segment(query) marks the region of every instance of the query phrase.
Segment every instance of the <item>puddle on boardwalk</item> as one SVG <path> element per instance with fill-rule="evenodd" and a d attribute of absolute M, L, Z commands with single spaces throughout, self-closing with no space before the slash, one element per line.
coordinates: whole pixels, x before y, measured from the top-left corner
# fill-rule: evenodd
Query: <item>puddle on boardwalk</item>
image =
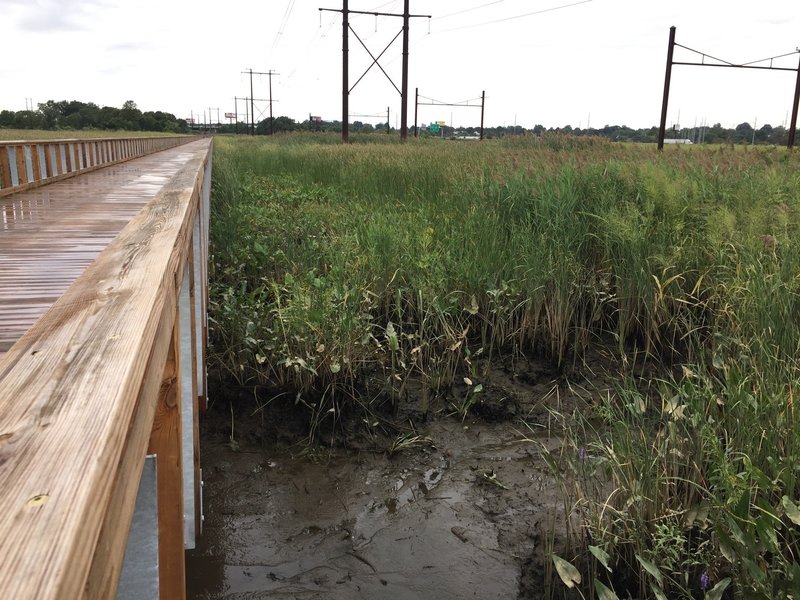
<path fill-rule="evenodd" d="M 292 449 L 274 450 L 244 447 L 234 453 L 223 440 L 206 440 L 203 451 L 206 513 L 205 530 L 196 550 L 188 553 L 187 580 L 189 598 L 396 599 L 539 598 L 535 555 L 540 555 L 557 500 L 558 486 L 548 473 L 535 444 L 518 442 L 519 436 L 509 423 L 478 423 L 467 427 L 454 421 L 440 421 L 424 432 L 436 446 L 414 449 L 389 459 L 383 454 L 363 453 L 328 457 L 308 451 L 304 456 L 292 455 Z M 555 448 L 559 441 L 542 438 L 542 442 Z"/>

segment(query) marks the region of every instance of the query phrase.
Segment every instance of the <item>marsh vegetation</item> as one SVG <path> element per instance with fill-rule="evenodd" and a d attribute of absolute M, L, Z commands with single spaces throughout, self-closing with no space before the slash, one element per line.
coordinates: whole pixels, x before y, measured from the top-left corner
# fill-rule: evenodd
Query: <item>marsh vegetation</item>
<path fill-rule="evenodd" d="M 563 487 L 562 521 L 568 540 L 551 556 L 548 595 L 607 598 L 797 598 L 800 587 L 800 444 L 795 403 L 800 387 L 800 213 L 800 157 L 783 149 L 671 148 L 659 155 L 652 147 L 625 146 L 598 139 L 556 136 L 509 138 L 476 144 L 428 140 L 399 145 L 369 137 L 345 147 L 319 134 L 258 139 L 216 138 L 212 225 L 210 366 L 227 385 L 243 391 L 254 419 L 270 403 L 283 401 L 305 416 L 309 444 L 352 434 L 354 422 L 370 440 L 391 439 L 396 453 L 419 442 L 415 425 L 429 418 L 468 419 L 492 406 L 498 368 L 511 378 L 534 360 L 546 362 L 562 383 L 601 369 L 614 384 L 572 406 L 544 399 L 545 421 L 522 409 L 504 413 L 508 429 L 537 453 Z M 539 428 L 546 420 L 548 436 L 562 443 L 542 442 Z M 406 430 L 392 426 L 397 415 L 412 426 Z"/>

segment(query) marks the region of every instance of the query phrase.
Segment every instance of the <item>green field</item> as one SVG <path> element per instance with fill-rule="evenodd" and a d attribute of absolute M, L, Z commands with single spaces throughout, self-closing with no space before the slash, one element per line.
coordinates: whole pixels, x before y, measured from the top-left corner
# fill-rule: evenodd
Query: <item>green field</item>
<path fill-rule="evenodd" d="M 308 415 L 311 434 L 343 414 L 416 401 L 426 411 L 466 377 L 471 387 L 452 412 L 468 414 L 494 362 L 528 356 L 546 357 L 564 373 L 582 369 L 587 357 L 610 352 L 619 383 L 616 392 L 571 415 L 552 412 L 566 442 L 561 453 L 543 456 L 563 480 L 575 548 L 554 565 L 565 583 L 581 572 L 585 594 L 608 599 L 611 587 L 620 597 L 675 598 L 798 598 L 800 587 L 800 447 L 794 403 L 800 387 L 800 248 L 800 156 L 780 148 L 742 150 L 669 147 L 661 155 L 653 147 L 621 145 L 594 138 L 530 137 L 481 142 L 412 141 L 401 146 L 369 135 L 343 147 L 333 136 L 301 135 L 270 139 L 216 138 L 212 230 L 210 366 L 227 382 L 252 391 L 254 408 L 278 395 L 290 395 Z M 366 392 L 375 380 L 383 382 L 378 395 Z M 422 392 L 409 395 L 407 385 L 413 381 Z"/>

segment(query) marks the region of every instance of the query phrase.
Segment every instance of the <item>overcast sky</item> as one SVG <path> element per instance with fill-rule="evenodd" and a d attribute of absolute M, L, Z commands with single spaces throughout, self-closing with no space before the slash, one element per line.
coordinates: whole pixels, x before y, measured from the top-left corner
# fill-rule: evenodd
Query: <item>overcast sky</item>
<path fill-rule="evenodd" d="M 677 26 L 676 42 L 737 64 L 795 51 L 800 42 L 800 1 L 792 0 L 411 0 L 411 13 L 433 15 L 411 21 L 409 125 L 414 123 L 414 87 L 424 96 L 448 103 L 477 98 L 486 90 L 486 125 L 604 126 L 617 124 L 640 128 L 658 124 L 670 25 Z M 0 2 L 0 109 L 24 110 L 27 102 L 72 99 L 120 107 L 125 100 L 134 100 L 141 110 L 165 110 L 181 117 L 233 112 L 235 96 L 249 96 L 249 79 L 242 70 L 272 71 L 273 113 L 304 121 L 310 113 L 331 121 L 341 119 L 341 14 L 318 11 L 319 7 L 341 8 L 341 0 L 6 0 Z M 668 122 L 690 127 L 705 120 L 732 127 L 741 122 L 778 125 L 788 124 L 796 78 L 793 72 L 675 66 Z M 350 94 L 351 121 L 382 122 L 388 106 L 392 125 L 399 123 L 400 95 L 377 68 L 373 68 Z M 401 29 L 402 18 L 351 16 L 352 28 L 376 56 Z M 420 106 L 419 122 L 444 121 L 459 126 L 479 123 L 479 109 Z M 350 80 L 353 84 L 372 60 L 356 38 L 350 35 Z M 350 10 L 402 12 L 403 0 L 350 0 Z M 380 62 L 400 88 L 402 48 L 398 37 Z M 255 76 L 254 97 L 269 97 L 268 77 Z M 796 52 L 773 64 L 797 69 L 799 56 Z M 701 59 L 678 48 L 675 60 Z M 255 114 L 268 113 L 266 103 L 259 102 Z M 238 107 L 244 121 L 243 102 Z"/>

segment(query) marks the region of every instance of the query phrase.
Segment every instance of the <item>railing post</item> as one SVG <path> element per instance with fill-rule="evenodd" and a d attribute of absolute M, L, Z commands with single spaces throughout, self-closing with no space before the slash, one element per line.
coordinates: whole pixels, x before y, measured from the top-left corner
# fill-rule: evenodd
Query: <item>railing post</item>
<path fill-rule="evenodd" d="M 158 518 L 159 544 L 159 578 L 160 598 L 180 600 L 185 599 L 185 569 L 183 511 L 184 513 L 181 438 L 180 330 L 177 318 L 163 374 L 148 452 L 157 456 L 158 464 L 157 480 L 159 513 Z"/>

